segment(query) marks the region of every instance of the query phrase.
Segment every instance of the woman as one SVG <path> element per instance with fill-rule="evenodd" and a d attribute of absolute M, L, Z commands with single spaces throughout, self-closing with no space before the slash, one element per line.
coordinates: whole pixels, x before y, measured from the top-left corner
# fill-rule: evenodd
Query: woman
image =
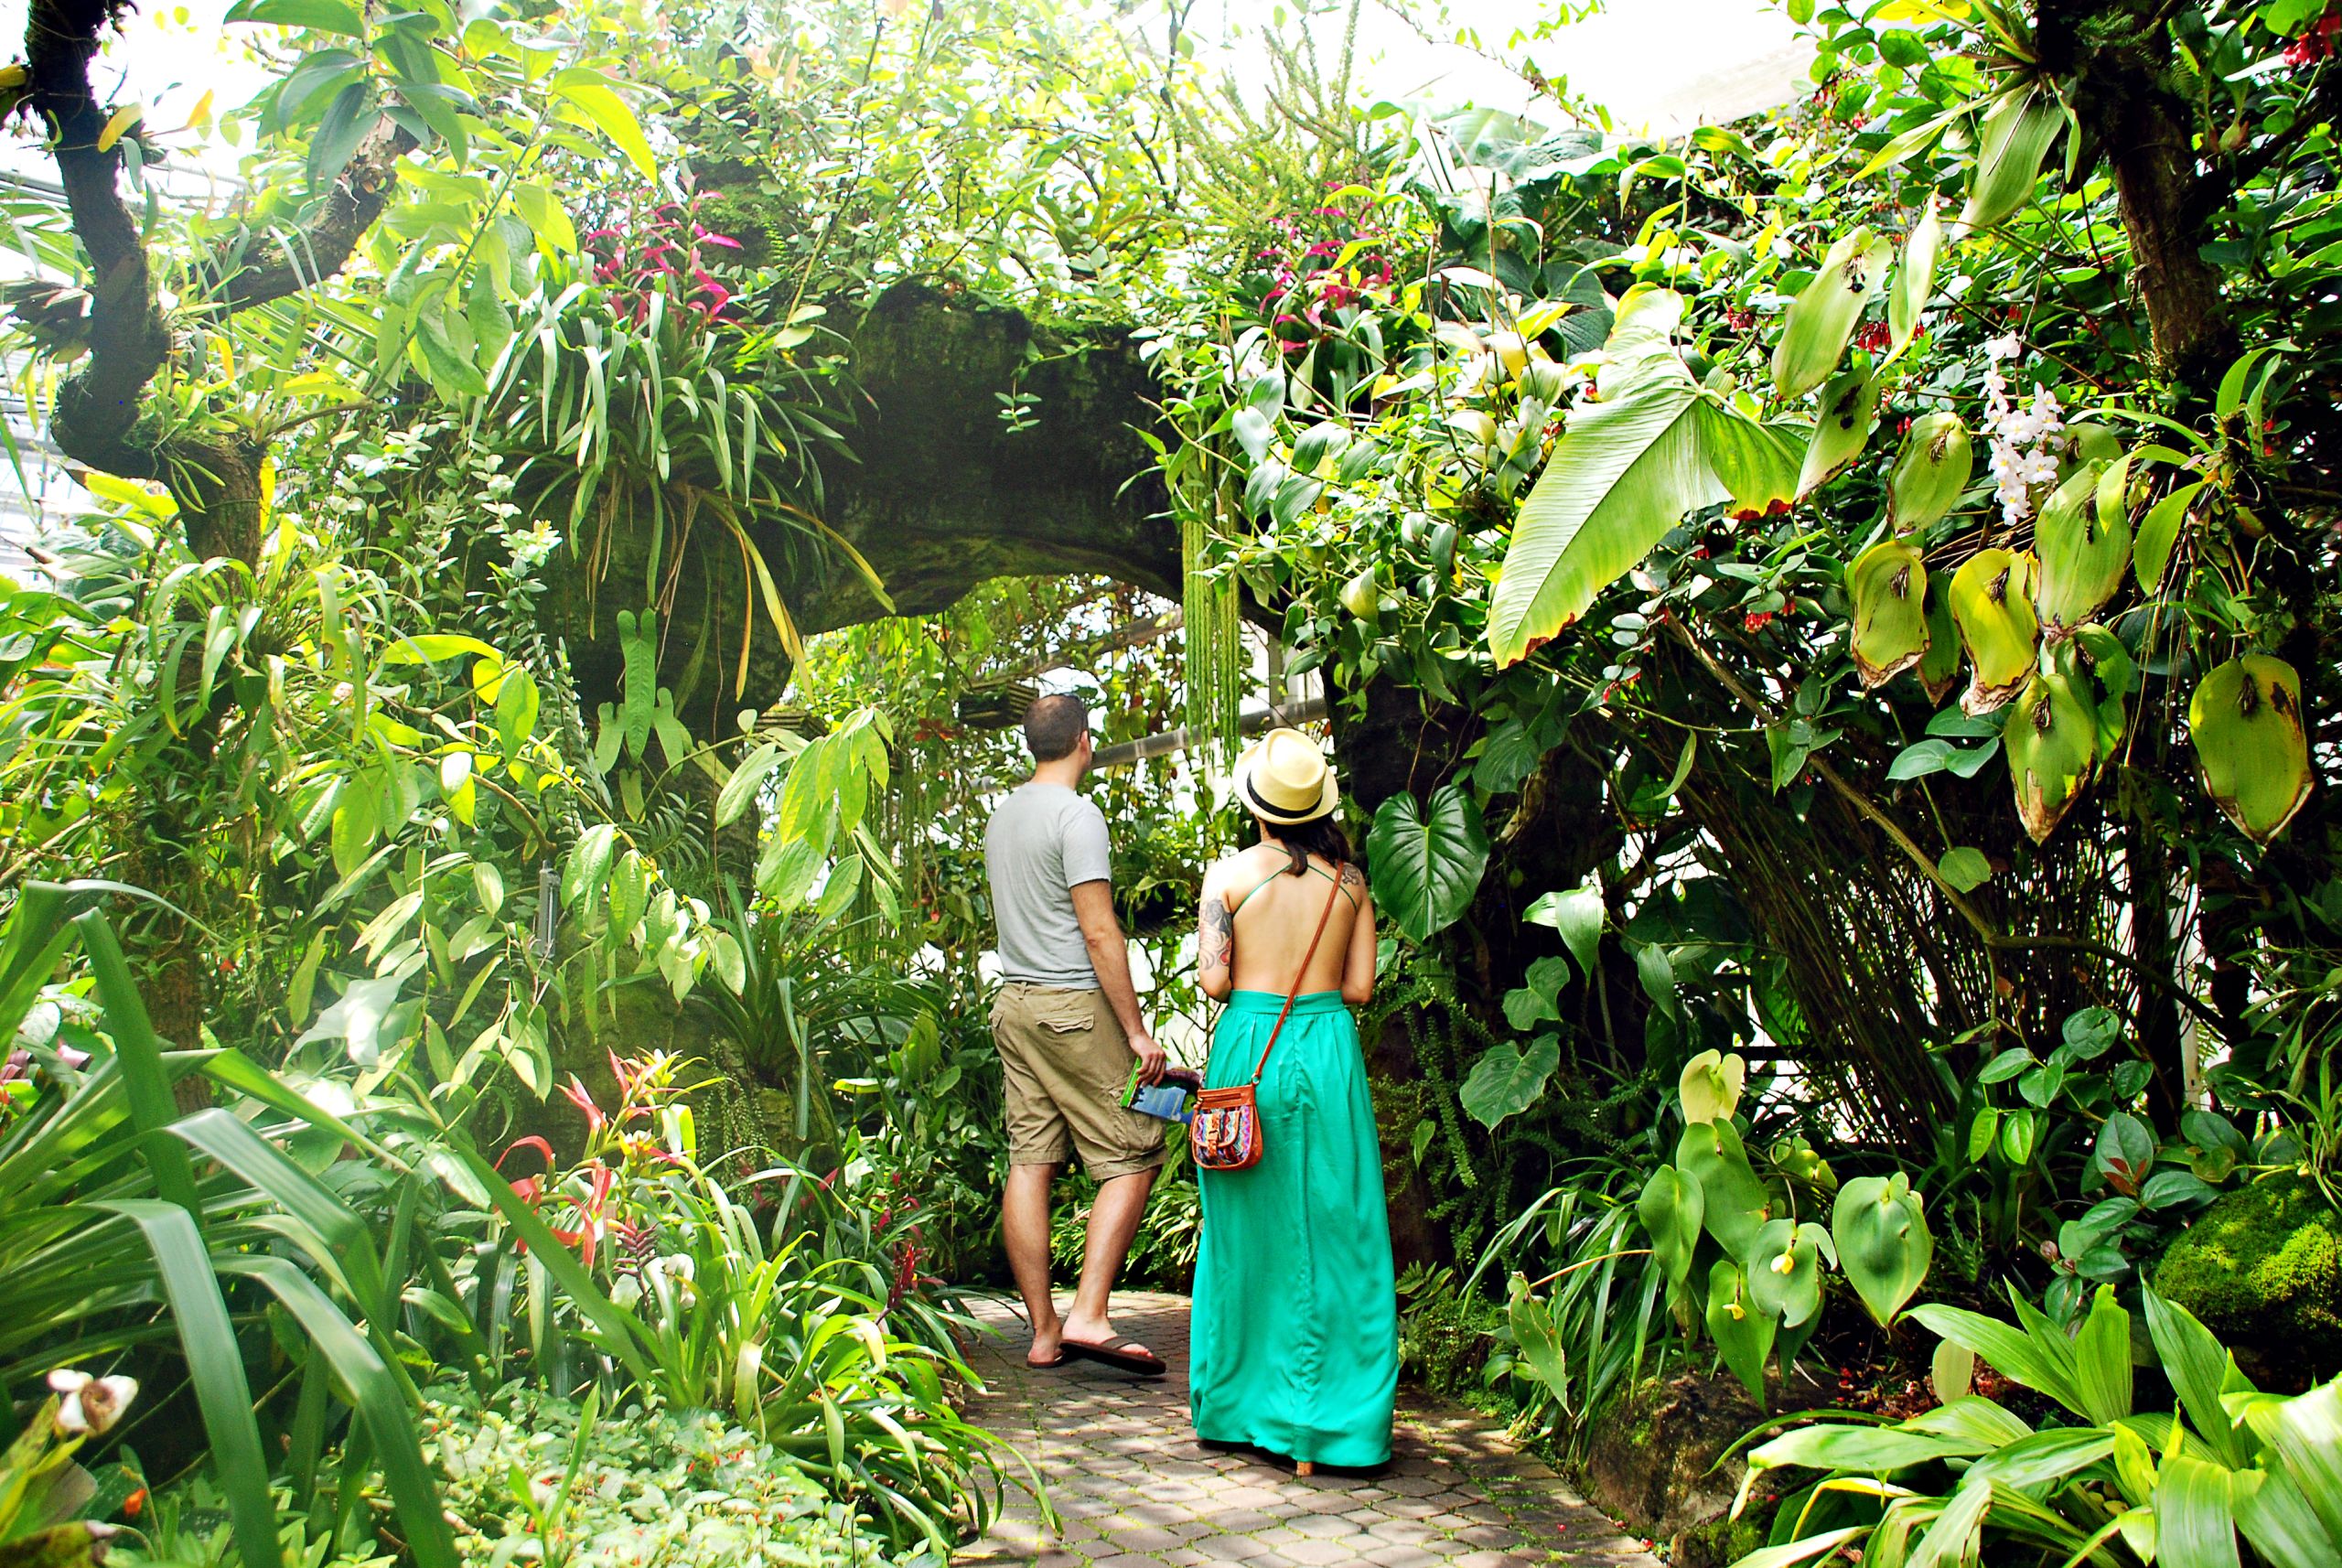
<path fill-rule="evenodd" d="M 1244 1084 L 1261 1070 L 1257 1094 L 1263 1155 L 1249 1170 L 1198 1173 L 1203 1211 L 1191 1330 L 1191 1415 L 1199 1439 L 1287 1455 L 1305 1476 L 1318 1463 L 1365 1467 L 1389 1459 L 1397 1367 L 1396 1306 L 1381 1165 L 1359 1039 L 1348 1008 L 1370 999 L 1377 950 L 1368 883 L 1334 817 L 1339 789 L 1316 742 L 1292 729 L 1268 732 L 1238 760 L 1234 793 L 1259 823 L 1262 842 L 1210 868 L 1201 894 L 1200 985 L 1223 1002 L 1206 1071 L 1207 1089 Z M 1295 1001 L 1262 1069 L 1258 1066 L 1289 993 Z"/>

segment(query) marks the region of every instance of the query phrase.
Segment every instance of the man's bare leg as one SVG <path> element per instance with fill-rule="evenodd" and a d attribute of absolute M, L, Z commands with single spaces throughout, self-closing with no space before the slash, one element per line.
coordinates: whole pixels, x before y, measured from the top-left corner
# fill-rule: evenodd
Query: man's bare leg
<path fill-rule="evenodd" d="M 1015 1282 L 1026 1306 L 1033 1336 L 1027 1364 L 1054 1365 L 1059 1358 L 1063 1326 L 1055 1306 L 1050 1277 L 1051 1187 L 1058 1168 L 1056 1165 L 1015 1165 L 1010 1167 L 1003 1200 L 1003 1238 Z"/>
<path fill-rule="evenodd" d="M 1157 1171 L 1150 1169 L 1112 1178 L 1101 1185 L 1089 1219 L 1082 1271 L 1074 1301 L 1063 1322 L 1059 1337 L 1092 1345 L 1112 1346 L 1118 1343 L 1110 1318 L 1110 1294 L 1142 1220 Z"/>

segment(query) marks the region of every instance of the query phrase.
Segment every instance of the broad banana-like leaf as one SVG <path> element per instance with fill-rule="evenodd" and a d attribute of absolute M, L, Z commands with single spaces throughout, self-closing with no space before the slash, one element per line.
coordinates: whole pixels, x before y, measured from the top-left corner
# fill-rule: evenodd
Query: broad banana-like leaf
<path fill-rule="evenodd" d="M 1703 398 L 1692 410 L 1703 455 L 1727 494 L 1734 517 L 1746 521 L 1786 510 L 1797 495 L 1798 479 L 1805 450 L 1804 431 L 1747 419 L 1712 399 Z"/>
<path fill-rule="evenodd" d="M 1651 355 L 1604 372 L 1601 400 L 1577 407 L 1516 521 L 1488 613 L 1488 645 L 1499 666 L 1514 664 L 1578 618 L 1604 588 L 1638 563 L 1692 510 L 1731 499 L 1701 448 L 1701 393 L 1684 365 L 1671 354 Z"/>
<path fill-rule="evenodd" d="M 1944 232 L 1933 198 L 1929 199 L 1920 218 L 1909 232 L 1888 294 L 1887 306 L 1892 349 L 1899 351 L 1912 337 L 1932 290 L 1932 282 Z"/>
<path fill-rule="evenodd" d="M 1961 700 L 1962 710 L 1974 717 L 2001 708 L 2022 689 L 2034 671 L 2039 632 L 2032 604 L 2035 557 L 1995 547 L 1977 552 L 1953 575 L 1948 598 L 1950 610 L 1972 665 L 1971 682 Z"/>
<path fill-rule="evenodd" d="M 1833 243 L 1810 284 L 1789 306 L 1771 365 L 1778 396 L 1784 403 L 1794 401 L 1827 380 L 1842 359 L 1864 308 L 1884 284 L 1894 254 L 1891 242 L 1864 225 Z"/>
<path fill-rule="evenodd" d="M 1889 539 L 1870 547 L 1847 571 L 1845 583 L 1853 602 L 1852 653 L 1862 684 L 1867 689 L 1881 684 L 1921 661 L 1931 645 L 1925 607 L 1928 575 L 1919 551 L 1906 540 Z"/>
<path fill-rule="evenodd" d="M 2207 792 L 2240 832 L 2258 843 L 2266 843 L 2283 830 L 2307 798 L 2313 783 L 2300 705 L 2298 676 L 2289 664 L 2257 652 L 2226 662 L 2206 674 L 2189 701 L 2190 737 L 2197 748 Z"/>
<path fill-rule="evenodd" d="M 2036 843 L 2045 842 L 2090 781 L 2098 760 L 2098 727 L 2087 684 L 2057 667 L 2065 662 L 2054 660 L 2051 671 L 2036 675 L 2025 686 L 2003 732 L 2019 816 Z"/>
<path fill-rule="evenodd" d="M 1832 1230 L 1841 1266 L 1872 1316 L 1883 1326 L 1891 1327 L 1896 1314 L 1924 1281 L 1932 1259 L 1932 1238 L 1926 1223 L 1920 1196 L 1910 1189 L 1907 1175 L 1898 1171 L 1890 1176 L 1856 1177 L 1842 1184 L 1832 1209 Z"/>
<path fill-rule="evenodd" d="M 1858 458 L 1865 446 L 1875 410 L 1877 381 L 1864 371 L 1850 370 L 1832 380 L 1822 395 L 1821 414 L 1798 478 L 1798 494 L 1802 499 Z"/>
<path fill-rule="evenodd" d="M 1710 1271 L 1705 1322 L 1725 1363 L 1762 1408 L 1765 1402 L 1764 1370 L 1778 1325 L 1776 1316 L 1754 1300 L 1740 1265 L 1730 1259 L 1717 1260 Z"/>
<path fill-rule="evenodd" d="M 1930 703 L 1939 703 L 1957 682 L 1962 644 L 1950 609 L 1950 577 L 1939 573 L 1931 575 L 1927 594 L 1926 618 L 1929 644 L 1914 671 Z"/>
<path fill-rule="evenodd" d="M 2118 505 L 2110 518 L 2098 506 L 2101 479 L 2111 469 L 2093 460 L 2075 469 L 2048 498 L 2036 523 L 2036 552 L 2039 565 L 2034 598 L 2043 632 L 2052 642 L 2060 641 L 2093 617 L 2119 587 L 2131 562 L 2132 540 L 2126 513 Z"/>
<path fill-rule="evenodd" d="M 1906 533 L 1922 530 L 1948 514 L 1964 492 L 1973 473 L 1973 446 L 1969 431 L 1956 413 L 1939 411 L 1922 415 L 1912 422 L 1892 467 L 1889 483 L 1889 515 L 1896 531 Z"/>
<path fill-rule="evenodd" d="M 1679 1092 L 1686 1123 L 1730 1121 L 1736 1108 L 1746 1079 L 1746 1060 L 1738 1053 L 1726 1054 L 1712 1048 L 1699 1053 L 1688 1061 L 1679 1077 Z"/>
<path fill-rule="evenodd" d="M 2032 194 L 2043 160 L 2065 118 L 2053 95 L 2045 88 L 2035 84 L 2007 95 L 1984 119 L 1979 133 L 1979 153 L 1970 193 L 1959 220 L 1962 231 L 1974 232 L 1994 227 L 2018 209 Z"/>

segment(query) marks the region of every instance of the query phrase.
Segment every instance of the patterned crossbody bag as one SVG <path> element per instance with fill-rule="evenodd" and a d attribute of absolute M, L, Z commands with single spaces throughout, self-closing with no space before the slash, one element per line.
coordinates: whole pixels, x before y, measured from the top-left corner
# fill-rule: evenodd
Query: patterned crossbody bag
<path fill-rule="evenodd" d="M 1229 1172 L 1245 1170 L 1258 1164 L 1264 1154 L 1256 1095 L 1271 1051 L 1295 1004 L 1342 888 L 1337 875 L 1321 918 L 1250 1082 L 1241 1085 L 1202 1090 L 1197 1095 L 1189 1133 L 1194 1165 L 1200 1170 Z"/>

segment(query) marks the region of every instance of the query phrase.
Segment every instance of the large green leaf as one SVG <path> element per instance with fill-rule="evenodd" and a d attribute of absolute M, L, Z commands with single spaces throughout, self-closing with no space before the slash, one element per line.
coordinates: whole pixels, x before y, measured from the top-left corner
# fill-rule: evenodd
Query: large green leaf
<path fill-rule="evenodd" d="M 1568 1365 L 1565 1347 L 1546 1305 L 1530 1294 L 1524 1277 L 1514 1278 L 1508 1311 L 1509 1325 L 1525 1362 L 1534 1375 L 1568 1408 Z"/>
<path fill-rule="evenodd" d="M 220 1260 L 220 1272 L 255 1278 L 273 1293 L 300 1326 L 316 1352 L 326 1359 L 364 1423 L 395 1503 L 408 1549 L 421 1568 L 454 1568 L 459 1559 L 411 1416 L 412 1391 L 310 1279 L 285 1259 L 263 1256 L 242 1256 Z"/>
<path fill-rule="evenodd" d="M 1537 1037 L 1524 1051 L 1509 1042 L 1499 1042 L 1482 1054 L 1458 1090 L 1458 1100 L 1465 1111 L 1491 1131 L 1508 1117 L 1526 1110 L 1538 1100 L 1560 1060 L 1557 1036 L 1547 1033 Z"/>
<path fill-rule="evenodd" d="M 1432 794 L 1427 811 L 1420 810 L 1412 795 L 1402 792 L 1385 800 L 1376 813 L 1367 840 L 1375 902 L 1418 944 L 1459 918 L 1469 905 L 1487 865 L 1490 847 L 1477 807 L 1466 787 L 1451 783 Z"/>
<path fill-rule="evenodd" d="M 2237 827 L 2258 843 L 2265 843 L 2282 831 L 2309 795 L 2315 778 L 2308 758 L 2297 675 L 2289 664 L 2265 654 L 2251 653 L 2221 664 L 2206 674 L 2191 698 L 2188 712 L 2189 735 L 2197 748 L 2207 793 Z"/>
<path fill-rule="evenodd" d="M 1671 1283 L 1681 1285 L 1687 1278 L 1702 1231 L 1703 1216 L 1703 1188 L 1672 1165 L 1661 1165 L 1653 1171 L 1637 1201 L 1637 1214 L 1651 1240 L 1653 1255 Z"/>
<path fill-rule="evenodd" d="M 1764 1369 L 1779 1326 L 1775 1315 L 1759 1305 L 1750 1293 L 1741 1266 L 1729 1259 L 1719 1259 L 1711 1266 L 1704 1320 L 1726 1364 L 1761 1407 L 1765 1402 Z"/>
<path fill-rule="evenodd" d="M 1703 1222 L 1728 1254 L 1735 1258 L 1745 1257 L 1762 1227 L 1770 1218 L 1771 1199 L 1763 1184 L 1755 1175 L 1735 1126 L 1730 1121 L 1688 1124 L 1679 1141 L 1674 1164 L 1703 1189 Z"/>
<path fill-rule="evenodd" d="M 2306 1498 L 2330 1539 L 2342 1543 L 2342 1377 L 2289 1401 L 2251 1409 L 2248 1417 L 2275 1459 L 2272 1470 L 2283 1472 Z"/>
<path fill-rule="evenodd" d="M 262 1445 L 242 1352 L 215 1275 L 213 1262 L 189 1213 L 175 1204 L 146 1198 L 122 1198 L 95 1204 L 132 1221 L 143 1234 L 169 1303 L 210 1447 L 214 1471 L 226 1496 L 234 1541 L 247 1568 L 277 1568 L 277 1514 L 268 1488 L 269 1467 Z M 184 1151 L 172 1142 L 169 1147 L 184 1158 Z"/>
<path fill-rule="evenodd" d="M 1603 371 L 1599 400 L 1582 403 L 1571 412 L 1566 428 L 1519 515 L 1488 611 L 1489 647 L 1499 666 L 1517 662 L 1581 617 L 1600 591 L 1642 560 L 1691 510 L 1732 499 L 1702 449 L 1699 389 L 1684 364 L 1671 351 L 1648 352 Z M 1680 318 L 1681 300 L 1654 293 L 1622 312 L 1612 342 L 1671 309 Z"/>
<path fill-rule="evenodd" d="M 2157 1563 L 2167 1568 L 2238 1568 L 2240 1558 L 2235 1537 L 2230 1470 L 2184 1453 L 2165 1457 L 2159 1467 L 2154 1504 L 2156 1522 Z"/>
<path fill-rule="evenodd" d="M 1932 1256 L 1932 1242 L 1918 1195 L 1909 1189 L 1907 1176 L 1899 1171 L 1888 1177 L 1861 1177 L 1843 1183 L 1832 1209 L 1832 1231 L 1842 1270 L 1875 1318 L 1887 1327 L 1925 1279 Z"/>
<path fill-rule="evenodd" d="M 1591 982 L 1606 912 L 1598 878 L 1593 877 L 1575 890 L 1549 892 L 1536 899 L 1522 915 L 1526 921 L 1552 927 L 1560 935 L 1583 976 Z"/>
<path fill-rule="evenodd" d="M 1815 1316 L 1821 1305 L 1822 1253 L 1831 1243 L 1828 1234 L 1818 1223 L 1785 1218 L 1770 1220 L 1756 1233 L 1746 1261 L 1749 1293 L 1761 1307 L 1779 1316 L 1785 1328 L 1798 1328 Z"/>
<path fill-rule="evenodd" d="M 1912 1309 L 1911 1316 L 1928 1329 L 1971 1351 L 2001 1374 L 2048 1396 L 2079 1415 L 2082 1412 L 2082 1397 L 2078 1387 L 2073 1354 L 2061 1334 L 2053 1343 L 2041 1339 L 2014 1326 L 1966 1310 L 1938 1304 L 1926 1304 Z"/>
<path fill-rule="evenodd" d="M 2150 1287 L 2142 1292 L 2147 1326 L 2164 1369 L 2187 1416 L 2221 1462 L 2234 1467 L 2249 1463 L 2251 1453 L 2221 1401 L 2224 1393 L 2251 1386 L 2236 1367 L 2233 1356 L 2188 1310 L 2165 1299 Z"/>

